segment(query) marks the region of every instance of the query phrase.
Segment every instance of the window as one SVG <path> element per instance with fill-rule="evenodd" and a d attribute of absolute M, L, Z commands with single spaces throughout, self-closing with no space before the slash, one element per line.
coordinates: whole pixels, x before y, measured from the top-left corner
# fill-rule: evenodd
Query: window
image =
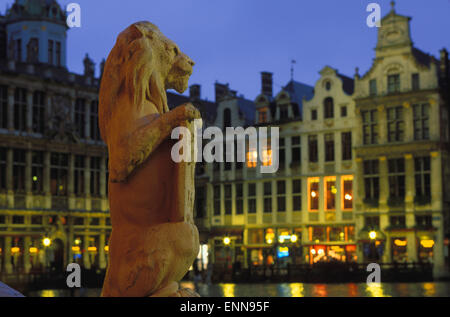
<path fill-rule="evenodd" d="M 429 105 L 427 104 L 415 104 L 417 105 L 413 105 L 413 115 L 414 121 L 413 123 L 414 127 L 414 139 L 417 140 L 428 140 L 429 138 Z"/>
<path fill-rule="evenodd" d="M 256 213 L 256 184 L 254 183 L 248 183 L 248 206 L 248 213 Z"/>
<path fill-rule="evenodd" d="M 364 219 L 364 224 L 367 229 L 378 229 L 379 227 L 379 216 L 366 216 Z"/>
<path fill-rule="evenodd" d="M 15 53 L 16 53 L 15 58 L 15 60 L 21 62 L 22 60 L 22 41 L 21 39 L 17 39 L 15 42 L 16 46 Z"/>
<path fill-rule="evenodd" d="M 390 216 L 390 224 L 392 227 L 399 228 L 405 228 L 406 226 L 405 216 Z"/>
<path fill-rule="evenodd" d="M 75 124 L 76 130 L 80 138 L 85 138 L 85 112 L 86 114 L 85 100 L 81 98 L 77 98 L 76 100 L 75 109 Z"/>
<path fill-rule="evenodd" d="M 334 134 L 325 134 L 325 161 L 327 162 L 334 161 Z"/>
<path fill-rule="evenodd" d="M 100 167 L 101 159 L 100 157 L 91 157 L 90 160 L 90 194 L 95 197 L 99 197 L 100 195 L 100 179 L 101 171 Z"/>
<path fill-rule="evenodd" d="M 44 133 L 46 119 L 45 121 L 45 93 L 41 91 L 35 91 L 33 94 L 33 110 L 32 115 L 33 119 L 32 122 L 32 126 L 33 132 L 40 133 Z"/>
<path fill-rule="evenodd" d="M 292 163 L 300 163 L 301 161 L 301 141 L 300 136 L 293 136 L 291 139 L 291 150 L 292 160 L 291 158 Z"/>
<path fill-rule="evenodd" d="M 14 108 L 14 129 L 20 131 L 26 131 L 27 106 L 27 93 L 26 89 L 21 88 L 17 88 L 15 89 Z"/>
<path fill-rule="evenodd" d="M 324 117 L 325 119 L 329 118 L 333 118 L 334 116 L 334 105 L 333 100 L 331 97 L 327 97 L 324 101 Z"/>
<path fill-rule="evenodd" d="M 395 93 L 400 92 L 400 76 L 399 74 L 395 74 L 393 75 L 389 75 L 388 78 L 388 93 Z"/>
<path fill-rule="evenodd" d="M 414 73 L 413 75 L 412 73 L 412 90 L 415 91 L 420 90 L 420 78 L 418 73 Z"/>
<path fill-rule="evenodd" d="M 432 216 L 430 215 L 423 215 L 421 216 L 415 216 L 416 227 L 425 228 L 432 228 Z"/>
<path fill-rule="evenodd" d="M 77 155 L 75 156 L 74 169 L 74 191 L 75 195 L 80 196 L 85 194 L 85 184 L 84 180 L 85 162 L 85 157 L 81 155 Z"/>
<path fill-rule="evenodd" d="M 247 155 L 247 168 L 256 168 L 257 164 L 257 160 L 258 154 L 256 148 L 250 148 L 250 140 L 246 141 L 248 150 Z"/>
<path fill-rule="evenodd" d="M 366 144 L 377 144 L 378 142 L 378 111 L 376 110 L 370 110 L 366 111 L 361 111 L 362 118 L 363 124 L 363 143 Z"/>
<path fill-rule="evenodd" d="M 403 109 L 403 107 L 401 106 L 397 106 L 399 107 L 392 107 L 387 109 L 387 113 L 388 137 L 388 142 L 396 142 L 403 141 L 404 133 Z"/>
<path fill-rule="evenodd" d="M 318 150 L 317 135 L 311 135 L 309 136 L 308 137 L 308 142 L 309 158 L 309 162 L 317 162 L 318 160 Z"/>
<path fill-rule="evenodd" d="M 379 194 L 379 160 L 368 160 L 364 162 L 363 170 L 364 172 L 365 200 L 375 201 L 378 202 Z"/>
<path fill-rule="evenodd" d="M 352 136 L 351 132 L 344 132 L 341 134 L 342 150 L 342 160 L 351 160 L 352 158 Z"/>
<path fill-rule="evenodd" d="M 331 88 L 331 82 L 329 81 L 328 80 L 325 84 L 325 88 L 328 92 Z"/>
<path fill-rule="evenodd" d="M 269 213 L 272 212 L 272 189 L 271 187 L 272 185 L 270 181 L 269 182 L 265 182 L 263 183 L 264 189 L 264 211 L 265 213 Z"/>
<path fill-rule="evenodd" d="M 296 179 L 292 180 L 292 199 L 293 206 L 292 210 L 295 211 L 301 211 L 302 208 L 301 203 L 302 203 L 301 196 L 301 179 Z"/>
<path fill-rule="evenodd" d="M 50 184 L 51 194 L 55 196 L 67 196 L 67 187 L 68 165 L 68 155 L 63 153 L 51 153 L 51 165 L 50 180 Z"/>
<path fill-rule="evenodd" d="M 6 129 L 7 128 L 8 116 L 8 87 L 4 85 L 0 85 L 0 128 Z"/>
<path fill-rule="evenodd" d="M 238 215 L 243 214 L 243 184 L 241 183 L 236 183 L 235 187 L 236 191 L 236 214 Z"/>
<path fill-rule="evenodd" d="M 6 176 L 7 158 L 6 160 L 7 153 L 7 149 L 5 148 L 0 148 L 0 188 L 1 190 L 5 190 L 6 188 Z"/>
<path fill-rule="evenodd" d="M 343 176 L 342 179 L 342 186 L 341 184 L 342 192 L 342 207 L 344 210 L 348 210 L 352 209 L 353 195 L 353 177 L 351 176 Z"/>
<path fill-rule="evenodd" d="M 341 117 L 347 117 L 347 107 L 345 106 L 341 106 L 340 110 L 341 114 Z"/>
<path fill-rule="evenodd" d="M 25 189 L 25 177 L 26 155 L 26 151 L 24 150 L 18 149 L 14 149 L 13 152 L 13 189 L 16 191 L 24 191 Z"/>
<path fill-rule="evenodd" d="M 225 108 L 223 112 L 223 123 L 224 131 L 226 127 L 231 127 L 231 110 L 229 108 Z"/>
<path fill-rule="evenodd" d="M 95 100 L 91 102 L 90 121 L 90 138 L 93 140 L 101 140 L 101 138 L 98 123 L 98 102 L 99 101 Z"/>
<path fill-rule="evenodd" d="M 317 110 L 313 109 L 315 110 L 311 110 L 311 120 L 317 120 Z"/>
<path fill-rule="evenodd" d="M 282 212 L 286 211 L 286 189 L 285 182 L 284 180 L 280 180 L 278 181 L 277 182 L 277 208 L 278 212 Z"/>
<path fill-rule="evenodd" d="M 24 224 L 24 216 L 13 216 L 12 219 L 12 223 L 15 224 Z"/>
<path fill-rule="evenodd" d="M 56 41 L 56 66 L 61 66 L 61 43 L 58 41 Z"/>
<path fill-rule="evenodd" d="M 200 186 L 195 188 L 195 202 L 194 202 L 196 213 L 196 218 L 203 218 L 205 215 L 205 207 L 206 203 L 205 198 L 205 188 L 204 186 Z"/>
<path fill-rule="evenodd" d="M 225 215 L 231 215 L 232 213 L 232 188 L 231 184 L 225 184 L 224 187 L 224 195 Z"/>
<path fill-rule="evenodd" d="M 54 54 L 53 53 L 54 41 L 52 40 L 48 40 L 48 63 L 52 65 L 54 64 L 53 57 Z"/>
<path fill-rule="evenodd" d="M 388 168 L 389 190 L 389 194 L 390 194 L 389 198 L 397 198 L 403 200 L 405 193 L 405 178 L 404 159 L 402 158 L 400 159 L 392 159 L 388 160 Z"/>
<path fill-rule="evenodd" d="M 260 109 L 258 112 L 259 123 L 266 123 L 268 121 L 267 114 L 267 108 L 262 108 L 264 109 Z"/>
<path fill-rule="evenodd" d="M 431 184 L 430 177 L 431 173 L 430 164 L 430 157 L 418 157 L 414 159 L 415 171 L 415 191 L 416 199 L 420 197 L 431 197 Z"/>
<path fill-rule="evenodd" d="M 220 185 L 214 185 L 214 194 L 213 192 L 214 198 L 214 215 L 220 215 L 221 213 L 221 203 L 220 199 L 221 194 Z"/>
<path fill-rule="evenodd" d="M 374 96 L 377 95 L 377 84 L 376 79 L 373 79 L 369 81 L 369 90 L 370 96 Z"/>
<path fill-rule="evenodd" d="M 39 193 L 43 192 L 43 183 L 44 153 L 41 151 L 33 151 L 32 154 L 32 191 L 35 193 Z"/>
<path fill-rule="evenodd" d="M 336 208 L 336 192 L 337 194 L 336 182 L 335 177 L 326 177 L 325 180 L 325 210 L 329 210 L 328 211 L 337 209 Z"/>
<path fill-rule="evenodd" d="M 31 224 L 34 225 L 42 225 L 42 218 L 44 217 L 40 216 L 32 216 L 31 219 Z"/>
<path fill-rule="evenodd" d="M 280 107 L 280 120 L 284 120 L 289 118 L 289 116 L 288 105 L 283 105 L 281 106 Z"/>
<path fill-rule="evenodd" d="M 319 208 L 319 179 L 315 178 L 313 178 L 308 180 L 309 192 L 309 196 L 308 194 L 309 200 L 309 210 L 312 211 L 317 211 Z"/>

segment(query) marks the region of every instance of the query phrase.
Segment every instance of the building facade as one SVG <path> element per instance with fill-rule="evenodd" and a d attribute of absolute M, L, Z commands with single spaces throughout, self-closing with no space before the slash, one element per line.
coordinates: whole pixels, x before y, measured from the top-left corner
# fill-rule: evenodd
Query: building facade
<path fill-rule="evenodd" d="M 410 35 L 410 18 L 397 14 L 394 9 L 381 21 L 373 66 L 362 76 L 355 74 L 355 101 L 357 128 L 355 149 L 356 155 L 357 192 L 355 204 L 357 219 L 359 252 L 357 256 L 365 261 L 400 262 L 430 262 L 434 264 L 435 276 L 442 276 L 448 252 L 448 237 L 449 189 L 447 184 L 449 179 L 449 154 L 448 91 L 448 53 L 443 49 L 439 60 L 414 47 Z"/>

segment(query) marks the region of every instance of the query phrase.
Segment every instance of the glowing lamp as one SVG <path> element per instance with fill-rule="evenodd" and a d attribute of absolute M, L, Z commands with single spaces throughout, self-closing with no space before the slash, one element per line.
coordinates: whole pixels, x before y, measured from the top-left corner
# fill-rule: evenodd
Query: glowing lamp
<path fill-rule="evenodd" d="M 18 247 L 12 247 L 11 249 L 11 253 L 16 253 L 20 252 L 20 248 Z"/>
<path fill-rule="evenodd" d="M 42 242 L 44 243 L 42 244 L 46 247 L 50 246 L 51 244 L 51 239 L 47 237 L 45 237 Z"/>
<path fill-rule="evenodd" d="M 76 245 L 78 245 L 82 242 L 81 241 L 80 239 L 75 239 L 75 241 L 74 241 Z"/>
<path fill-rule="evenodd" d="M 274 241 L 270 238 L 269 238 L 266 240 L 268 244 L 270 244 Z"/>
<path fill-rule="evenodd" d="M 291 241 L 291 242 L 295 243 L 298 239 L 297 235 L 292 235 L 290 239 Z"/>
<path fill-rule="evenodd" d="M 37 176 L 33 176 L 32 179 L 35 183 L 38 179 L 38 177 Z"/>
<path fill-rule="evenodd" d="M 432 248 L 434 245 L 434 240 L 426 239 L 428 240 L 421 240 L 420 243 L 422 246 L 422 247 L 427 248 Z"/>
<path fill-rule="evenodd" d="M 30 247 L 29 250 L 30 253 L 37 253 L 38 251 L 39 250 L 35 247 Z"/>
<path fill-rule="evenodd" d="M 107 244 L 104 248 L 105 251 L 108 252 L 109 252 L 109 247 Z"/>
<path fill-rule="evenodd" d="M 378 234 L 374 231 L 370 231 L 369 234 L 369 238 L 373 240 L 376 239 L 377 235 Z"/>
<path fill-rule="evenodd" d="M 224 237 L 223 242 L 225 245 L 229 245 L 231 241 L 232 240 L 228 237 Z"/>
<path fill-rule="evenodd" d="M 407 245 L 407 241 L 405 240 L 396 239 L 395 241 L 394 239 L 394 244 L 398 246 L 405 246 Z"/>
<path fill-rule="evenodd" d="M 318 252 L 319 255 L 323 255 L 324 254 L 324 250 L 323 249 L 319 249 Z"/>
<path fill-rule="evenodd" d="M 79 252 L 80 251 L 80 247 L 78 246 L 72 246 L 72 251 L 75 252 Z"/>
<path fill-rule="evenodd" d="M 345 194 L 344 198 L 346 199 L 344 200 L 352 200 L 352 195 L 348 194 Z"/>
<path fill-rule="evenodd" d="M 97 250 L 98 249 L 94 246 L 90 246 L 92 247 L 88 247 L 88 251 L 91 252 L 96 252 Z"/>
<path fill-rule="evenodd" d="M 311 195 L 314 199 L 317 195 L 318 194 L 314 191 L 313 192 L 312 190 Z"/>
<path fill-rule="evenodd" d="M 315 255 L 316 254 L 316 250 L 315 249 L 311 249 L 311 254 Z"/>

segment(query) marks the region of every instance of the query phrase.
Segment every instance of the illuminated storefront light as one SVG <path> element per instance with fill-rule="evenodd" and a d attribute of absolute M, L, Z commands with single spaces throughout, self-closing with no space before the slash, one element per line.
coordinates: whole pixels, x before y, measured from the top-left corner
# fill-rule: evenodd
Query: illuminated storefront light
<path fill-rule="evenodd" d="M 223 241 L 224 245 L 229 245 L 231 241 L 230 237 L 224 237 Z"/>
<path fill-rule="evenodd" d="M 433 247 L 435 242 L 433 241 L 435 240 L 427 239 L 425 240 L 421 240 L 420 243 L 422 247 L 427 248 L 431 248 Z"/>
<path fill-rule="evenodd" d="M 19 253 L 20 252 L 20 248 L 18 247 L 12 247 L 11 249 L 11 253 Z"/>
<path fill-rule="evenodd" d="M 35 247 L 30 247 L 29 250 L 29 252 L 33 254 L 38 253 L 38 249 Z"/>
<path fill-rule="evenodd" d="M 97 252 L 97 247 L 93 246 L 89 247 L 88 246 L 88 251 L 91 252 Z"/>
<path fill-rule="evenodd" d="M 50 246 L 51 244 L 51 239 L 47 237 L 45 237 L 42 241 L 43 245 L 46 247 Z"/>
<path fill-rule="evenodd" d="M 247 153 L 247 167 L 250 168 L 255 168 L 257 164 L 257 156 L 258 158 L 257 151 L 255 150 L 249 150 Z"/>
<path fill-rule="evenodd" d="M 370 231 L 369 234 L 369 238 L 373 240 L 376 239 L 377 235 L 378 234 L 374 231 Z"/>
<path fill-rule="evenodd" d="M 405 246 L 407 245 L 407 241 L 405 240 L 395 239 L 394 242 L 395 245 L 400 246 Z"/>

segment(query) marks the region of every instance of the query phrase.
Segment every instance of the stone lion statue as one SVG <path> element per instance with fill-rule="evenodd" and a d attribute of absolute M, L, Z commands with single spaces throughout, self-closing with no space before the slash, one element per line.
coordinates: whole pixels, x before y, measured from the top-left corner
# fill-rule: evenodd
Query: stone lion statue
<path fill-rule="evenodd" d="M 107 59 L 101 83 L 99 99 L 99 123 L 101 135 L 108 147 L 109 157 L 109 198 L 112 228 L 109 244 L 109 262 L 101 296 L 198 296 L 195 292 L 180 288 L 178 283 L 187 272 L 199 252 L 198 230 L 194 224 L 192 214 L 194 195 L 194 163 L 175 163 L 171 158 L 171 148 L 175 141 L 170 139 L 172 128 L 183 126 L 192 129 L 192 121 L 200 117 L 199 111 L 190 104 L 183 104 L 169 111 L 165 89 L 174 89 L 180 93 L 186 90 L 194 63 L 188 56 L 181 52 L 176 44 L 164 36 L 156 26 L 149 22 L 139 22 L 133 24 L 120 33 L 114 46 Z"/>

